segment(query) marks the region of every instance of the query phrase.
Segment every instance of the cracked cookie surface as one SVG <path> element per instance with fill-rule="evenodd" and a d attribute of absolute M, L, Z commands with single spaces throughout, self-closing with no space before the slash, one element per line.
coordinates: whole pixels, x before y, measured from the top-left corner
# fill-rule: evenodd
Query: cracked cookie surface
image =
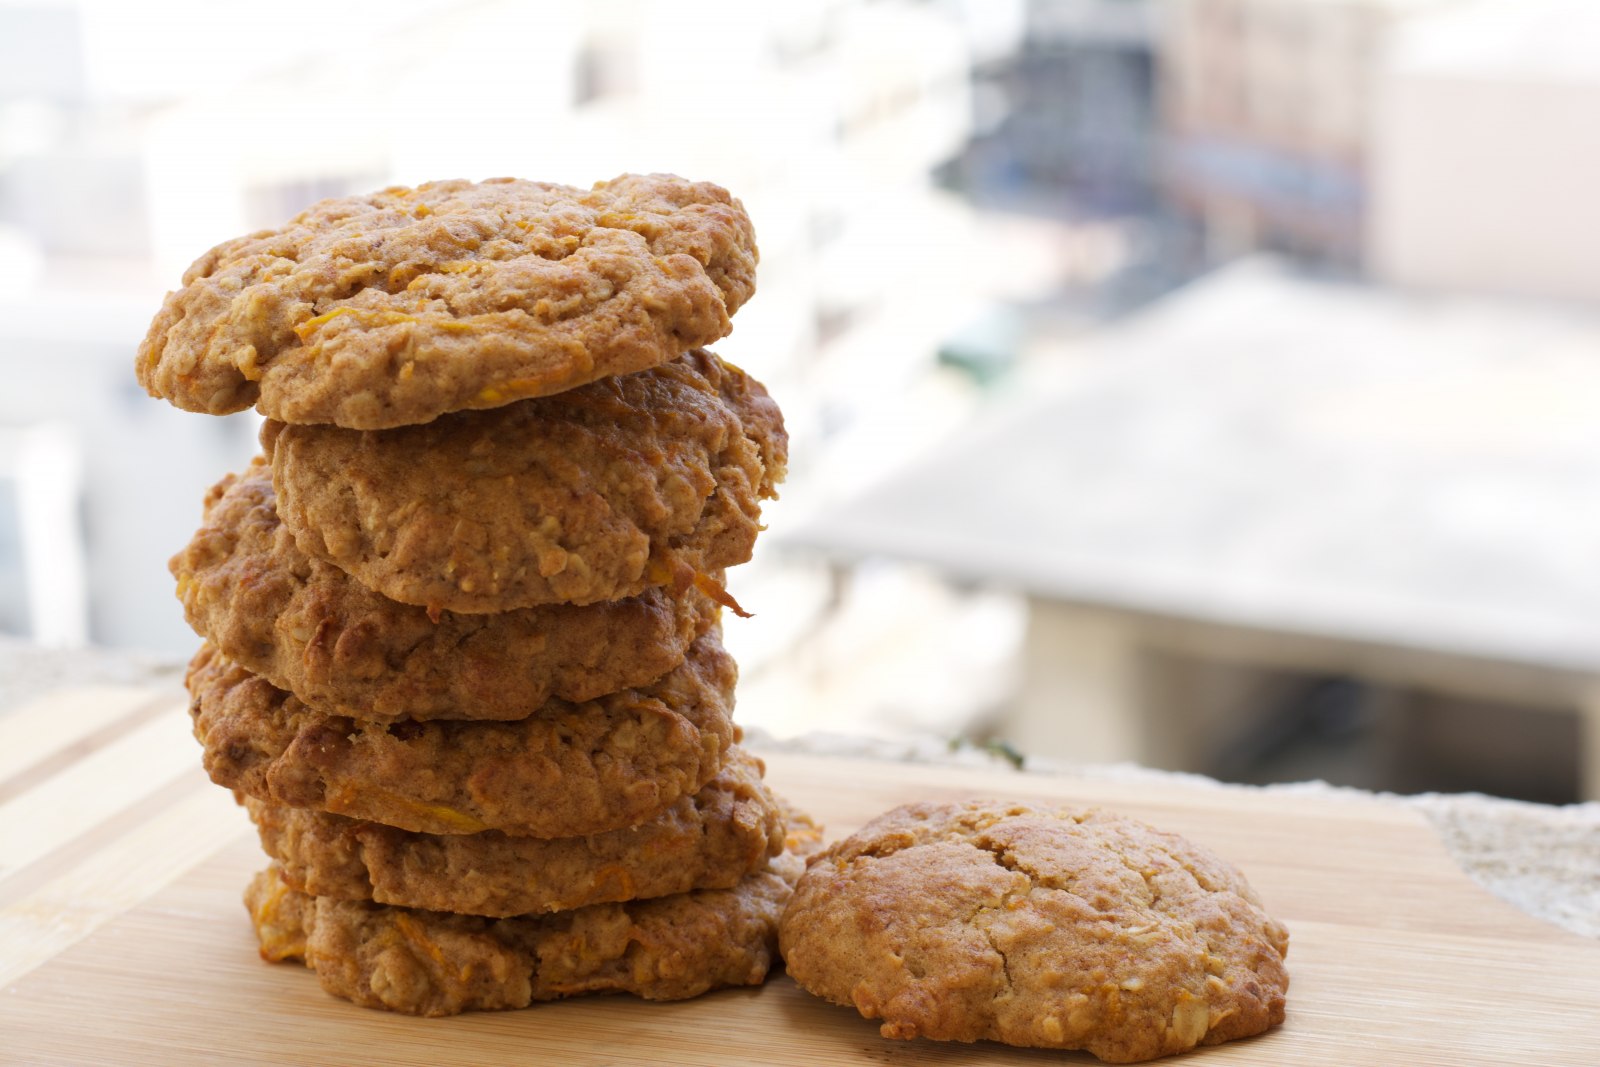
<path fill-rule="evenodd" d="M 658 587 L 631 598 L 585 606 L 558 604 L 492 614 L 442 613 L 434 620 L 423 607 L 398 603 L 366 588 L 339 568 L 306 555 L 279 520 L 269 470 L 259 457 L 241 475 L 224 477 L 207 495 L 203 525 L 170 564 L 189 623 L 230 659 L 323 712 L 373 720 L 446 719 L 515 720 L 533 714 L 551 697 L 580 702 L 653 681 L 681 664 L 691 642 L 717 624 L 718 607 L 694 588 L 677 597 Z"/>
<path fill-rule="evenodd" d="M 265 852 L 278 862 L 286 885 L 305 894 L 464 914 L 497 917 L 566 910 L 601 903 L 658 897 L 705 888 L 728 888 L 760 868 L 783 847 L 785 823 L 777 801 L 762 782 L 762 762 L 736 747 L 717 776 L 696 794 L 680 798 L 664 812 L 635 827 L 582 837 L 547 839 L 513 837 L 493 831 L 461 835 L 420 834 L 346 817 L 244 798 Z"/>
<path fill-rule="evenodd" d="M 732 314 L 754 293 L 757 253 L 752 226 L 740 203 L 716 185 L 665 175 L 625 175 L 587 190 L 522 180 L 442 181 L 317 203 L 280 228 L 247 235 L 214 247 L 187 269 L 181 289 L 168 295 L 139 348 L 135 370 L 146 391 L 187 410 L 223 415 L 252 406 L 278 421 L 376 428 L 422 423 L 450 411 L 487 408 L 566 390 L 601 377 L 639 371 L 727 335 Z"/>
<path fill-rule="evenodd" d="M 979 800 L 958 804 L 913 804 L 887 813 L 813 859 L 784 916 L 779 936 L 789 975 L 810 992 L 880 1020 L 884 1037 L 972 1041 L 990 1039 L 1015 1045 L 1086 1050 L 1108 1062 L 1134 1062 L 1263 1032 L 1285 1017 L 1287 930 L 1266 914 L 1254 892 L 1235 868 L 1175 834 L 1105 811 Z"/>
<path fill-rule="evenodd" d="M 463 834 L 492 829 L 532 837 L 570 837 L 631 827 L 656 815 L 681 796 L 699 791 L 719 770 L 737 734 L 731 719 L 737 668 L 712 634 L 695 641 L 684 663 L 654 683 L 578 704 L 552 699 L 528 718 L 514 722 L 402 721 L 388 724 L 320 713 L 225 658 L 208 642 L 191 662 L 187 678 L 195 736 L 202 743 L 204 765 L 213 782 L 245 794 L 296 807 L 308 807 L 424 833 Z"/>
<path fill-rule="evenodd" d="M 537 1002 L 595 993 L 628 993 L 651 1000 L 682 1000 L 721 986 L 761 984 L 774 958 L 779 917 L 818 835 L 808 817 L 786 809 L 789 832 L 785 850 L 730 888 L 697 890 L 650 900 L 592 905 L 571 911 L 498 919 L 416 910 L 302 894 L 288 887 L 275 867 L 258 874 L 244 895 L 265 960 L 301 959 L 315 972 L 323 990 L 364 1006 L 423 1016 L 444 1016 L 466 1011 L 516 1009 Z"/>
<path fill-rule="evenodd" d="M 681 592 L 694 579 L 749 560 L 760 525 L 760 500 L 773 497 L 787 467 L 787 438 L 777 406 L 759 383 L 711 353 L 697 349 L 658 367 L 489 411 L 450 414 L 428 424 L 374 432 L 267 422 L 261 436 L 272 467 L 279 514 L 306 553 L 336 565 L 389 599 L 439 610 L 485 614 L 556 602 L 588 604 L 631 596 L 665 584 Z"/>

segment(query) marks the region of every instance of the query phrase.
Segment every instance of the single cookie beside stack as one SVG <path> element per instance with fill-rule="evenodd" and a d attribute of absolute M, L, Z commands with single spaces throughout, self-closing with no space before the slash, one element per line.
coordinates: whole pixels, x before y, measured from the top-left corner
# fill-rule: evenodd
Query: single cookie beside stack
<path fill-rule="evenodd" d="M 1114 812 L 978 797 L 960 802 L 908 804 L 885 813 L 813 857 L 780 922 L 780 942 L 788 973 L 803 989 L 877 1020 L 885 1038 L 971 1042 L 990 1040 L 1030 1047 L 1085 1050 L 1108 1063 L 1138 1062 L 1262 1033 L 1285 1020 L 1288 930 L 1265 912 L 1261 900 L 1237 868 L 1187 839 Z"/>
<path fill-rule="evenodd" d="M 755 239 L 741 205 L 718 187 L 665 176 L 628 176 L 587 191 L 523 181 L 443 182 L 318 204 L 284 227 L 222 244 L 195 263 L 154 321 L 137 359 L 141 383 L 181 407 L 220 415 L 255 404 L 265 415 L 262 456 L 207 494 L 203 526 L 171 563 L 188 620 L 205 640 L 187 678 L 207 773 L 246 804 L 272 862 L 246 895 L 266 959 L 303 958 L 328 991 L 369 1006 L 432 1016 L 609 990 L 666 1000 L 763 980 L 775 950 L 777 921 L 819 833 L 771 794 L 731 720 L 737 668 L 719 643 L 724 569 L 749 560 L 765 500 L 784 475 L 787 441 L 779 411 L 760 385 L 707 350 L 754 288 Z"/>

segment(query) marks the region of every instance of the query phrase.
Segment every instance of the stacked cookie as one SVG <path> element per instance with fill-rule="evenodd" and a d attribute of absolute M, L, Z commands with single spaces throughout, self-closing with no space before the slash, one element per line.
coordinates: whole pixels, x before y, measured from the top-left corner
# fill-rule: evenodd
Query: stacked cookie
<path fill-rule="evenodd" d="M 718 187 L 665 176 L 629 176 L 585 190 L 518 181 L 436 183 L 318 204 L 282 228 L 226 242 L 195 263 L 154 321 L 137 359 L 141 384 L 183 408 L 221 414 L 255 405 L 264 413 L 263 455 L 210 491 L 202 527 L 171 563 L 188 620 L 205 640 L 187 678 L 208 774 L 244 802 L 274 863 L 251 884 L 246 897 L 266 958 L 304 958 L 327 990 L 366 1005 L 432 1016 L 605 990 L 672 999 L 765 977 L 779 916 L 817 833 L 766 789 L 731 720 L 736 667 L 719 642 L 724 569 L 750 558 L 761 510 L 786 468 L 782 416 L 761 385 L 700 347 L 728 333 L 730 316 L 753 293 L 756 246 L 743 208 Z"/>

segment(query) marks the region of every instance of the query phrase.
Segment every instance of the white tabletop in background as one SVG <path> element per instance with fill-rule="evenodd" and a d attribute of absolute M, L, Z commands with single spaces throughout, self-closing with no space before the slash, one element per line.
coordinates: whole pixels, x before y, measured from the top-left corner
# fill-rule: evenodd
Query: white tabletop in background
<path fill-rule="evenodd" d="M 1408 296 L 1350 285 L 1297 279 L 1266 263 L 1226 270 L 1165 301 L 1082 354 L 1064 380 L 1033 394 L 999 399 L 977 424 L 860 498 L 828 509 L 774 539 L 846 557 L 889 555 L 932 564 L 957 577 L 997 582 L 1060 601 L 1593 673 L 1600 672 L 1600 329 L 1594 319 L 1559 309 Z"/>

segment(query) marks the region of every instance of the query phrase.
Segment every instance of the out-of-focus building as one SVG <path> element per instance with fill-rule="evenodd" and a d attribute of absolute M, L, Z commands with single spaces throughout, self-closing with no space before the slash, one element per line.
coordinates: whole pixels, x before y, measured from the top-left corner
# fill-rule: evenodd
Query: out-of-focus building
<path fill-rule="evenodd" d="M 1371 154 L 1368 264 L 1375 277 L 1406 286 L 1600 301 L 1600 5 L 1588 0 L 1522 0 L 1468 4 L 1411 23 L 1397 33 L 1378 69 Z"/>
<path fill-rule="evenodd" d="M 1160 107 L 1166 143 L 1162 179 L 1169 198 L 1203 224 L 1214 260 L 1265 247 L 1349 267 L 1360 265 L 1372 151 L 1369 130 L 1375 82 L 1382 54 L 1398 28 L 1411 18 L 1457 0 L 1171 0 L 1160 50 Z"/>
<path fill-rule="evenodd" d="M 941 171 L 941 179 L 982 210 L 991 233 L 1008 226 L 1029 231 L 1034 249 L 1020 258 L 1053 261 L 1051 269 L 1035 272 L 1035 279 L 1050 281 L 984 315 L 946 349 L 970 349 L 969 338 L 1020 314 L 1033 332 L 1073 333 L 1117 317 L 1192 278 L 1205 264 L 1191 226 L 1173 217 L 1161 190 L 1161 131 L 1158 121 L 1157 73 L 1162 24 L 1170 8 L 1164 0 L 1019 0 L 1001 5 L 968 4 L 990 18 L 999 6 L 1015 15 L 1016 45 L 974 57 L 974 136 L 957 159 Z M 979 367 L 983 379 L 1019 361 L 1015 353 L 973 360 L 958 352 L 952 364 Z"/>
<path fill-rule="evenodd" d="M 965 178 L 973 193 L 984 200 L 1023 205 L 1048 213 L 1121 213 L 1150 210 L 1156 197 L 1155 51 L 1163 7 L 1157 0 L 1026 0 L 1020 46 L 978 66 L 980 133 L 969 150 Z"/>
<path fill-rule="evenodd" d="M 1600 515 L 1592 497 L 1600 472 L 1600 317 L 1581 309 L 1477 297 L 1424 297 L 1246 258 L 1063 351 L 1055 379 L 1019 377 L 974 424 L 877 485 L 775 536 L 843 562 L 890 559 L 931 568 L 964 585 L 1015 590 L 1028 596 L 1018 699 L 995 728 L 1024 753 L 1089 761 L 1117 761 L 1283 781 L 1321 775 L 1370 788 L 1483 789 L 1559 802 L 1600 787 Z M 957 685 L 956 652 L 941 649 L 933 675 Z"/>
<path fill-rule="evenodd" d="M 843 473 L 864 478 L 924 432 L 934 406 L 912 403 L 942 336 L 981 308 L 986 266 L 966 253 L 977 237 L 968 208 L 933 184 L 929 171 L 957 153 L 970 137 L 972 58 L 1006 50 L 1008 37 L 960 5 L 893 0 L 824 0 L 775 6 L 711 0 L 692 10 L 640 0 L 568 4 L 427 0 L 325 6 L 297 0 L 252 10 L 188 0 L 133 5 L 106 0 L 0 1 L 0 377 L 0 426 L 68 425 L 81 455 L 92 640 L 176 650 L 190 645 L 161 562 L 190 536 L 205 485 L 251 452 L 254 418 L 200 419 L 144 397 L 132 378 L 132 356 L 150 315 L 190 261 L 219 240 L 281 221 L 316 200 L 401 182 L 510 174 L 583 184 L 626 171 L 660 170 L 719 181 L 742 198 L 759 227 L 761 290 L 718 351 L 761 377 L 782 400 L 796 447 L 785 504 Z"/>

